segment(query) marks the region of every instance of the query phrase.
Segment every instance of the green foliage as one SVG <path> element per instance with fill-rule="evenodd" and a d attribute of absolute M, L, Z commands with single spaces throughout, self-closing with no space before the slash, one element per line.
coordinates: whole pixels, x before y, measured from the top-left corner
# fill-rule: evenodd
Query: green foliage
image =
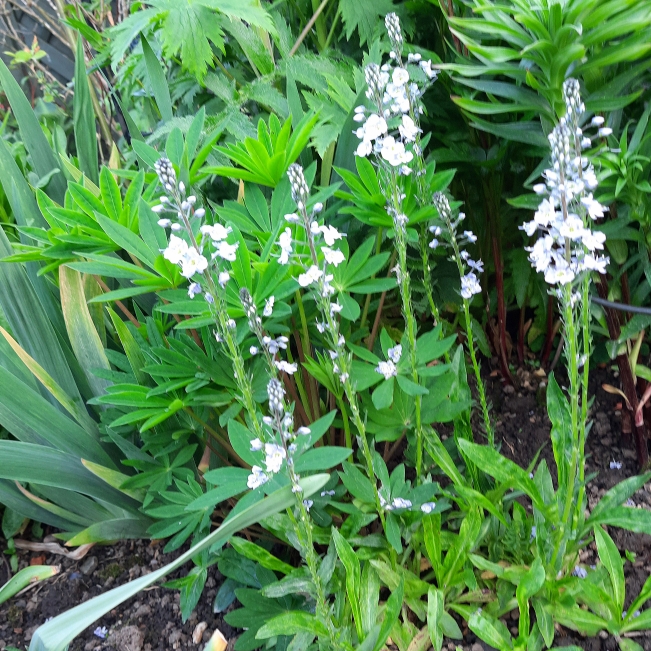
<path fill-rule="evenodd" d="M 212 564 L 225 577 L 213 604 L 231 626 L 246 629 L 234 645 L 237 650 L 332 647 L 361 651 L 442 649 L 444 638 L 460 639 L 465 625 L 493 648 L 527 651 L 553 647 L 557 623 L 589 636 L 603 629 L 616 636 L 650 628 L 648 582 L 625 613 L 624 561 L 604 525 L 651 533 L 649 511 L 622 506 L 651 476 L 632 477 L 610 489 L 588 514 L 584 454 L 588 391 L 570 354 L 569 391 L 549 376 L 547 402 L 556 475 L 537 456 L 525 470 L 493 446 L 490 413 L 481 384 L 476 387 L 484 421 L 479 427 L 466 367 L 467 351 L 480 384 L 477 351 L 500 354 L 498 338 L 483 335 L 484 312 L 458 293 L 461 251 L 430 244 L 447 223 L 433 194 L 462 189 L 471 224 L 488 224 L 463 255 L 493 259 L 480 281 L 501 278 L 504 304 L 536 311 L 533 330 L 546 318 L 547 291 L 532 272 L 515 227 L 520 215 L 536 206 L 525 190 L 541 169 L 548 132 L 562 112 L 561 85 L 569 73 L 582 76 L 590 111 L 615 111 L 611 128 L 627 116 L 617 152 L 598 145 L 584 154 L 603 163 L 602 201 L 624 201 L 629 212 L 602 225 L 614 260 L 630 268 L 639 262 L 637 287 L 650 271 L 647 243 L 648 111 L 639 107 L 651 15 L 636 3 L 596 0 L 550 4 L 467 2 L 442 7 L 458 46 L 454 62 L 423 33 L 427 16 L 441 30 L 441 13 L 426 5 L 400 7 L 420 42 L 410 49 L 456 76 L 441 78 L 422 106 L 414 97 L 408 112 L 429 135 L 401 136 L 409 124 L 390 112 L 386 130 L 413 154 L 407 171 L 390 163 L 391 151 L 356 157 L 359 108 L 378 113 L 357 62 L 380 62 L 387 50 L 408 57 L 394 36 L 386 40 L 381 22 L 393 2 L 330 2 L 298 38 L 317 6 L 305 1 L 270 5 L 250 0 L 151 1 L 102 35 L 73 17 L 69 25 L 79 30 L 71 138 L 49 121 L 42 127 L 13 78 L 0 64 L 0 78 L 26 145 L 0 142 L 2 206 L 17 228 L 0 233 L 0 425 L 0 501 L 6 508 L 2 533 L 13 537 L 28 517 L 58 528 L 70 546 L 133 537 L 165 538 L 165 552 L 191 547 L 172 564 L 72 609 L 38 629 L 31 651 L 62 650 L 85 626 L 191 559 L 189 573 L 164 585 L 180 591 L 180 614 L 185 621 L 200 600 Z M 112 62 L 133 140 L 105 143 L 112 154 L 108 166 L 98 161 L 92 77 L 87 77 L 81 35 L 98 49 L 96 66 Z M 642 336 L 647 319 L 625 323 L 614 345 L 644 378 Z M 170 233 L 205 260 L 207 268 L 190 273 L 177 264 Z M 403 63 L 411 81 L 428 90 L 429 76 L 413 56 Z M 594 540 L 601 561 L 593 571 L 577 565 L 580 552 Z M 564 313 L 567 346 L 580 342 L 573 314 Z M 500 621 L 515 608 L 519 614 L 517 636 Z M 519 245 L 499 260 L 501 237 Z M 589 315 L 582 311 L 585 343 L 589 354 Z M 450 434 L 443 442 L 435 428 L 442 422 Z M 324 285 L 304 277 L 311 273 L 329 278 Z M 638 255 L 627 258 L 630 242 L 638 244 Z M 463 219 L 453 201 L 455 229 Z M 298 162 L 307 188 L 297 183 Z M 490 286 L 482 299 L 495 304 Z M 246 537 L 228 539 L 248 526 Z M 368 55 L 356 47 L 372 42 Z"/>
<path fill-rule="evenodd" d="M 165 57 L 174 57 L 179 55 L 184 68 L 200 79 L 204 79 L 208 66 L 213 66 L 214 58 L 212 46 L 224 51 L 224 29 L 226 25 L 222 14 L 232 20 L 245 19 L 249 24 L 258 26 L 270 31 L 274 31 L 273 24 L 267 12 L 263 10 L 255 0 L 180 0 L 156 0 L 148 2 L 150 8 L 136 11 L 114 28 L 111 46 L 111 53 L 115 62 L 122 59 L 130 43 L 151 24 L 161 23 L 160 36 Z"/>
<path fill-rule="evenodd" d="M 54 566 L 48 566 L 42 565 L 40 566 L 33 566 L 24 568 L 8 581 L 4 585 L 0 586 L 0 603 L 4 603 L 33 582 L 45 580 L 57 574 L 60 568 Z"/>
<path fill-rule="evenodd" d="M 370 0 L 341 0 L 339 4 L 339 8 L 346 30 L 346 37 L 349 41 L 355 29 L 359 34 L 359 39 L 362 46 L 367 42 L 371 43 L 374 33 L 379 27 L 378 17 L 383 17 L 394 9 L 393 4 L 393 0 L 382 0 L 378 1 Z"/>
<path fill-rule="evenodd" d="M 644 35 L 651 23 L 651 13 L 647 7 L 638 3 L 614 2 L 607 0 L 573 0 L 563 4 L 544 2 L 539 6 L 519 0 L 504 3 L 470 2 L 468 15 L 448 17 L 451 32 L 479 63 L 459 57 L 459 61 L 441 66 L 459 75 L 454 80 L 470 90 L 454 101 L 470 116 L 475 127 L 506 139 L 546 147 L 545 133 L 563 111 L 562 84 L 570 73 L 580 79 L 584 78 L 591 93 L 585 101 L 589 111 L 610 111 L 622 108 L 640 96 L 639 91 L 612 98 L 614 92 L 619 95 L 628 89 L 632 81 L 623 70 L 620 74 L 617 65 L 646 59 L 650 48 Z M 479 117 L 499 113 L 516 113 L 524 115 L 522 121 L 496 124 Z M 528 116 L 538 114 L 542 118 L 542 133 L 537 120 L 529 121 Z"/>

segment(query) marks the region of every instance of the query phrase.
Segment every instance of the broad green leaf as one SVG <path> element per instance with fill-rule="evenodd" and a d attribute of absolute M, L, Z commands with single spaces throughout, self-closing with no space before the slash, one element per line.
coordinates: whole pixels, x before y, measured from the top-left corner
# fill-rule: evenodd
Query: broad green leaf
<path fill-rule="evenodd" d="M 4 337 L 29 370 L 79 424 L 90 434 L 98 437 L 98 431 L 97 426 L 83 406 L 81 406 L 70 398 L 42 366 L 31 357 L 13 338 L 4 328 L 0 327 L 0 332 Z"/>
<path fill-rule="evenodd" d="M 536 486 L 525 471 L 516 464 L 502 456 L 499 452 L 485 446 L 478 445 L 465 440 L 459 440 L 458 444 L 463 452 L 471 461 L 485 472 L 494 477 L 498 482 L 515 487 L 525 492 L 531 499 L 535 507 L 542 513 L 549 513 L 549 508 L 545 503 Z"/>
<path fill-rule="evenodd" d="M 443 640 L 442 619 L 444 611 L 444 593 L 432 586 L 428 592 L 427 627 L 432 645 L 436 651 L 441 651 Z"/>
<path fill-rule="evenodd" d="M 84 467 L 78 457 L 56 449 L 36 444 L 5 440 L 0 442 L 0 478 L 74 491 L 116 505 L 129 511 L 135 511 L 138 503 L 116 490 L 94 475 Z"/>
<path fill-rule="evenodd" d="M 94 523 L 82 531 L 76 534 L 65 543 L 69 546 L 78 546 L 91 543 L 107 542 L 124 539 L 143 539 L 148 538 L 148 531 L 152 523 L 149 519 L 142 517 L 136 517 L 132 516 L 112 519 Z"/>
<path fill-rule="evenodd" d="M 231 539 L 230 544 L 237 552 L 249 559 L 259 563 L 262 567 L 285 574 L 290 574 L 295 568 L 288 564 L 282 561 L 266 550 L 258 545 L 243 538 L 235 537 Z"/>
<path fill-rule="evenodd" d="M 550 612 L 555 621 L 566 627 L 579 632 L 585 635 L 594 636 L 601 630 L 607 629 L 608 623 L 603 619 L 577 606 L 567 607 L 559 603 L 555 603 L 550 606 Z"/>
<path fill-rule="evenodd" d="M 233 419 L 228 422 L 228 431 L 229 439 L 233 449 L 240 458 L 251 466 L 259 464 L 260 460 L 259 457 L 251 452 L 251 441 L 256 437 L 247 428 L 236 420 Z"/>
<path fill-rule="evenodd" d="M 327 470 L 337 466 L 348 458 L 353 452 L 351 449 L 332 446 L 322 446 L 324 447 L 313 448 L 300 455 L 296 461 L 296 472 L 301 473 L 312 471 Z"/>
<path fill-rule="evenodd" d="M 126 227 L 99 214 L 96 214 L 97 221 L 105 232 L 113 241 L 132 255 L 149 266 L 150 268 L 154 269 L 156 260 L 158 254 L 153 252 L 139 237 Z"/>
<path fill-rule="evenodd" d="M 396 589 L 392 590 L 390 595 L 387 601 L 384 615 L 384 619 L 381 625 L 378 637 L 372 651 L 380 651 L 385 644 L 394 626 L 397 622 L 402 608 L 404 595 L 404 586 L 405 588 L 404 578 L 401 577 L 400 582 Z"/>
<path fill-rule="evenodd" d="M 148 375 L 141 370 L 147 365 L 147 361 L 142 351 L 140 346 L 129 329 L 126 323 L 109 307 L 107 310 L 122 345 L 129 361 L 134 376 L 139 384 L 145 386 L 150 385 L 150 379 Z"/>
<path fill-rule="evenodd" d="M 122 201 L 119 187 L 112 173 L 107 167 L 103 167 L 100 173 L 99 183 L 101 192 L 101 197 L 108 216 L 115 221 L 119 221 L 122 213 Z"/>
<path fill-rule="evenodd" d="M 594 526 L 603 524 L 617 527 L 638 533 L 643 533 L 651 535 L 651 511 L 644 509 L 639 509 L 628 507 L 613 507 L 613 508 L 603 511 L 598 516 L 589 518 L 590 524 Z"/>
<path fill-rule="evenodd" d="M 359 639 L 363 640 L 364 632 L 360 603 L 361 577 L 361 570 L 360 563 L 352 547 L 336 528 L 332 527 L 332 534 L 337 553 L 346 571 L 346 591 L 352 612 L 355 625 Z"/>
<path fill-rule="evenodd" d="M 592 522 L 614 507 L 620 507 L 629 497 L 643 486 L 647 482 L 651 479 L 651 471 L 641 475 L 628 478 L 618 483 L 603 495 L 603 496 L 592 510 L 590 516 L 585 523 L 584 534 L 592 528 Z"/>
<path fill-rule="evenodd" d="M 63 412 L 52 405 L 43 397 L 0 365 L 0 424 L 20 441 L 31 443 L 55 449 L 113 467 L 114 464 L 99 442 L 97 430 L 90 432 L 75 422 Z M 17 441 L 7 441 L 9 445 Z"/>
<path fill-rule="evenodd" d="M 393 401 L 394 378 L 392 377 L 384 381 L 375 390 L 371 396 L 373 404 L 377 410 L 381 410 L 390 407 Z"/>
<path fill-rule="evenodd" d="M 499 620 L 495 619 L 489 615 L 479 611 L 475 611 L 468 620 L 468 626 L 473 632 L 485 642 L 494 647 L 500 651 L 506 651 L 513 648 L 510 634 L 506 626 Z"/>
<path fill-rule="evenodd" d="M 606 533 L 602 527 L 596 525 L 594 532 L 599 558 L 608 571 L 612 587 L 612 596 L 620 613 L 624 607 L 625 593 L 625 588 L 624 565 L 623 560 L 617 547 L 610 536 Z"/>
<path fill-rule="evenodd" d="M 292 612 L 283 613 L 268 620 L 256 633 L 256 639 L 265 639 L 282 635 L 294 635 L 300 632 L 307 632 L 325 639 L 328 637 L 328 631 L 324 624 L 319 621 L 315 615 L 302 611 L 290 611 Z"/>
<path fill-rule="evenodd" d="M 362 571 L 360 589 L 360 608 L 363 632 L 365 638 L 376 624 L 377 616 L 378 600 L 379 600 L 381 584 L 377 573 L 370 563 L 365 563 Z"/>
<path fill-rule="evenodd" d="M 141 35 L 141 41 L 148 77 L 162 118 L 165 123 L 173 119 L 173 112 L 169 89 L 163 68 L 154 53 L 146 38 Z"/>

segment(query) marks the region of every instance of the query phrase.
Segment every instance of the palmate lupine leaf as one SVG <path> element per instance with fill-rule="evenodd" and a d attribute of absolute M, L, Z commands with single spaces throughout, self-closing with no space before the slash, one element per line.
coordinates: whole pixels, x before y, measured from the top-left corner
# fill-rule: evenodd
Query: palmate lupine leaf
<path fill-rule="evenodd" d="M 158 570 L 127 584 L 111 590 L 68 611 L 41 626 L 35 633 L 29 646 L 30 651 L 63 651 L 76 635 L 106 613 L 150 585 L 154 583 L 185 563 L 201 551 L 208 548 L 216 542 L 230 538 L 236 532 L 268 516 L 291 506 L 296 499 L 288 485 L 230 519 L 171 563 Z M 303 491 L 303 495 L 307 498 L 325 486 L 330 476 L 326 474 L 320 474 L 300 480 Z"/>
<path fill-rule="evenodd" d="M 111 53 L 114 67 L 118 64 L 134 39 L 151 24 L 160 22 L 161 26 L 160 34 L 164 55 L 168 57 L 180 56 L 182 65 L 186 70 L 200 79 L 205 76 L 208 66 L 212 65 L 213 57 L 212 45 L 223 51 L 224 47 L 223 32 L 220 13 L 230 18 L 243 19 L 249 24 L 259 27 L 271 32 L 275 32 L 272 20 L 267 12 L 259 6 L 256 0 L 149 0 L 150 8 L 134 13 L 112 30 Z"/>
<path fill-rule="evenodd" d="M 380 24 L 379 18 L 384 16 L 394 9 L 392 0 L 340 0 L 339 7 L 342 19 L 346 29 L 346 38 L 350 39 L 354 31 L 358 31 L 361 45 L 368 41 L 370 42 L 377 25 Z"/>

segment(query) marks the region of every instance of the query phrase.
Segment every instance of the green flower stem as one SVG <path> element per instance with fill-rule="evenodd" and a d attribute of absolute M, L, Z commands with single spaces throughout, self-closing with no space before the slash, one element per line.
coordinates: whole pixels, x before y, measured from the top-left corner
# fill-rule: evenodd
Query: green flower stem
<path fill-rule="evenodd" d="M 204 276 L 209 292 L 213 299 L 213 303 L 209 303 L 212 314 L 218 326 L 218 333 L 225 344 L 227 354 L 233 364 L 235 381 L 240 391 L 242 402 L 248 414 L 256 436 L 263 441 L 263 431 L 258 416 L 254 399 L 251 379 L 246 370 L 241 352 L 233 336 L 233 331 L 229 324 L 227 308 L 221 293 L 217 289 L 211 274 L 207 272 Z M 195 249 L 200 256 L 202 251 L 198 244 L 193 231 L 184 211 L 180 206 L 181 198 L 175 196 L 178 206 L 178 211 L 184 222 L 185 228 Z"/>
<path fill-rule="evenodd" d="M 294 379 L 302 404 L 302 405 L 307 417 L 312 421 L 317 419 L 312 417 L 310 403 L 306 389 L 303 382 L 301 373 L 297 373 L 294 375 Z M 287 356 L 290 363 L 294 363 L 294 358 L 289 348 L 287 350 Z"/>
<path fill-rule="evenodd" d="M 465 326 L 467 337 L 467 343 L 476 380 L 477 386 L 488 442 L 491 448 L 495 448 L 494 433 L 490 419 L 490 415 L 481 373 L 480 366 L 477 359 L 472 330 L 472 323 L 469 306 L 469 301 L 464 299 Z"/>
<path fill-rule="evenodd" d="M 377 479 L 374 471 L 372 455 L 366 432 L 366 427 L 359 408 L 357 393 L 350 378 L 352 368 L 350 355 L 345 348 L 345 344 L 340 343 L 340 333 L 339 324 L 332 313 L 330 299 L 324 290 L 323 277 L 314 293 L 315 300 L 327 327 L 325 334 L 329 341 L 330 349 L 337 355 L 333 363 L 333 369 L 335 360 L 340 372 L 333 374 L 339 377 L 351 410 L 352 420 L 359 434 L 358 440 L 361 446 L 368 476 L 373 488 L 377 511 L 384 529 L 386 530 L 386 521 L 377 485 Z M 300 211 L 310 253 L 311 264 L 319 266 L 314 240 L 310 227 L 310 221 L 305 206 Z"/>
<path fill-rule="evenodd" d="M 582 460 L 585 455 L 585 435 L 587 430 L 588 412 L 588 395 L 589 363 L 591 351 L 590 322 L 590 302 L 589 289 L 591 280 L 589 274 L 586 274 L 582 286 L 581 311 L 582 336 L 583 350 L 583 375 L 582 379 L 581 414 L 581 428 L 579 432 L 580 442 L 580 451 Z M 583 484 L 585 473 L 585 464 L 583 462 L 580 468 L 580 479 L 582 483 L 582 490 L 584 490 Z"/>
<path fill-rule="evenodd" d="M 350 426 L 350 422 L 344 400 L 338 398 L 337 400 L 342 416 L 344 428 L 345 439 L 346 447 L 353 449 L 352 448 L 352 440 Z"/>
<path fill-rule="evenodd" d="M 572 536 L 573 524 L 571 520 L 571 513 L 575 498 L 575 490 L 577 470 L 578 465 L 583 466 L 583 459 L 579 459 L 579 403 L 580 383 L 578 359 L 578 335 L 574 309 L 572 305 L 572 285 L 568 283 L 562 287 L 561 300 L 565 324 L 565 347 L 569 384 L 572 448 L 570 461 L 566 472 L 565 485 L 565 504 L 563 510 L 560 529 L 562 536 L 561 544 L 555 546 L 553 562 L 557 560 L 558 554 L 564 546 L 563 542 Z"/>
<path fill-rule="evenodd" d="M 435 326 L 441 323 L 440 313 L 434 300 L 433 291 L 433 286 L 431 280 L 431 270 L 427 240 L 427 230 L 424 224 L 421 229 L 420 238 L 421 261 L 422 265 L 424 286 L 429 305 L 434 321 Z M 444 355 L 446 363 L 450 364 L 451 360 L 448 350 Z M 440 339 L 446 335 L 441 328 Z"/>
<path fill-rule="evenodd" d="M 265 441 L 264 429 L 254 401 L 251 377 L 247 372 L 240 349 L 233 335 L 234 329 L 230 327 L 227 309 L 222 293 L 218 291 L 210 272 L 203 276 L 213 301 L 209 305 L 218 328 L 218 333 L 226 347 L 226 351 L 232 362 L 236 381 L 254 433 L 259 440 Z M 327 602 L 325 591 L 318 573 L 320 560 L 314 548 L 312 532 L 312 524 L 300 493 L 295 493 L 297 506 L 301 521 L 300 527 L 289 508 L 288 513 L 294 525 L 295 531 L 314 584 L 316 592 L 316 608 L 319 619 L 327 628 L 330 645 L 334 648 L 345 646 L 339 643 L 338 636 Z M 179 210 L 193 246 L 199 255 L 203 254 L 183 210 Z M 272 377 L 278 378 L 278 371 L 268 350 L 263 346 L 266 361 Z M 289 462 L 287 467 L 293 486 L 299 482 L 293 467 Z M 286 458 L 290 459 L 286 441 L 281 438 L 285 450 Z M 257 334 L 261 344 L 261 330 Z M 176 198 L 180 209 L 180 196 Z"/>
<path fill-rule="evenodd" d="M 469 300 L 464 298 L 463 301 L 465 321 L 465 327 L 467 339 L 467 344 L 475 376 L 487 438 L 489 445 L 494 449 L 494 432 L 490 420 L 490 415 L 481 373 L 480 366 L 477 359 L 472 330 L 472 321 L 469 306 Z M 457 265 L 460 278 L 464 276 L 465 272 L 455 232 L 452 226 L 449 215 L 445 215 L 445 219 L 451 242 L 454 252 L 454 258 Z"/>
<path fill-rule="evenodd" d="M 407 255 L 406 226 L 399 224 L 395 216 L 401 213 L 401 206 L 400 191 L 396 171 L 392 169 L 390 175 L 392 208 L 394 212 L 394 229 L 396 249 L 398 254 L 397 277 L 399 285 L 402 304 L 402 310 L 409 347 L 409 357 L 412 379 L 415 384 L 419 384 L 418 380 L 416 346 L 417 325 L 412 305 L 411 289 L 407 263 Z M 418 394 L 415 398 L 416 426 L 416 482 L 419 483 L 421 478 L 423 461 L 423 444 L 424 432 L 422 422 L 422 396 Z"/>
<path fill-rule="evenodd" d="M 319 573 L 320 560 L 317 556 L 314 547 L 312 532 L 312 523 L 303 501 L 298 497 L 298 509 L 301 522 L 300 526 L 293 513 L 288 508 L 288 514 L 298 538 L 299 544 L 303 550 L 305 559 L 316 593 L 316 613 L 320 622 L 324 624 L 328 631 L 328 639 L 331 649 L 343 648 L 348 651 L 353 647 L 341 641 L 339 632 L 333 621 L 332 614 L 328 606 L 324 588 Z"/>

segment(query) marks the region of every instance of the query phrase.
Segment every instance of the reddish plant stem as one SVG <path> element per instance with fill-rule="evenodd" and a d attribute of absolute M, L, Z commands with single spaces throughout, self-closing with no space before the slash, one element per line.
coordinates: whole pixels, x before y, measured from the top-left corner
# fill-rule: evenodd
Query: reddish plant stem
<path fill-rule="evenodd" d="M 452 35 L 456 51 L 461 55 L 462 50 L 461 43 L 458 37 L 452 32 Z M 452 0 L 448 0 L 447 4 L 448 14 L 449 17 L 454 17 L 454 9 Z"/>
<path fill-rule="evenodd" d="M 524 340 L 525 334 L 524 330 L 525 320 L 525 305 L 524 303 L 520 310 L 519 326 L 518 331 L 518 335 L 517 352 L 519 364 L 522 365 L 524 362 Z"/>
<path fill-rule="evenodd" d="M 336 410 L 336 400 L 335 395 L 328 391 L 328 407 L 330 411 Z M 336 434 L 336 430 L 333 424 L 329 429 L 329 443 L 331 446 L 335 446 Z M 343 437 L 343 430 L 342 432 L 342 439 Z"/>
<path fill-rule="evenodd" d="M 372 351 L 379 327 L 381 315 L 387 292 L 385 291 L 381 294 L 372 329 L 368 340 L 367 347 L 368 351 Z M 397 255 L 397 251 L 394 249 L 392 256 L 389 263 L 389 270 L 386 277 L 390 277 Z"/>
<path fill-rule="evenodd" d="M 628 276 L 626 271 L 621 273 L 620 280 L 620 284 L 622 292 L 622 302 L 630 305 L 631 302 L 630 291 L 628 280 Z M 621 325 L 625 325 L 627 321 L 627 313 L 623 311 L 620 311 L 619 314 Z"/>
<path fill-rule="evenodd" d="M 379 327 L 381 316 L 382 311 L 386 296 L 386 290 L 381 295 L 375 317 L 371 333 L 370 334 L 367 346 L 368 350 L 372 351 Z"/>
<path fill-rule="evenodd" d="M 632 372 L 627 354 L 617 355 L 617 362 L 623 391 L 627 398 L 630 406 L 630 414 L 631 422 L 635 429 L 635 441 L 639 466 L 643 468 L 648 465 L 647 433 L 644 425 L 635 425 L 635 413 L 638 407 L 638 398 Z M 617 342 L 620 335 L 619 319 L 614 310 L 604 307 L 610 339 Z M 600 275 L 600 281 L 597 285 L 598 292 L 601 298 L 608 299 L 608 284 L 605 275 Z M 622 405 L 622 409 L 627 409 L 627 405 Z"/>
<path fill-rule="evenodd" d="M 297 328 L 293 332 L 299 358 L 301 363 L 303 380 L 309 403 L 309 406 L 312 412 L 314 421 L 319 418 L 318 390 L 316 386 L 316 383 L 311 375 L 304 369 L 305 361 L 305 357 L 301 337 Z"/>
<path fill-rule="evenodd" d="M 120 300 L 115 300 L 114 303 L 123 313 L 136 328 L 140 328 L 141 325 L 134 315 L 130 311 Z M 107 293 L 111 291 L 105 282 L 98 276 L 94 275 L 93 277 L 105 293 Z"/>
<path fill-rule="evenodd" d="M 507 356 L 506 329 L 506 310 L 504 290 L 503 261 L 501 247 L 497 233 L 493 231 L 492 238 L 492 247 L 496 278 L 497 308 L 499 344 L 498 358 L 502 375 L 508 384 L 513 384 L 512 378 L 509 368 Z M 493 219 L 490 219 L 495 230 L 497 227 Z"/>
<path fill-rule="evenodd" d="M 552 349 L 555 332 L 553 319 L 554 313 L 554 303 L 553 298 L 550 294 L 548 297 L 547 311 L 546 328 L 545 342 L 540 360 L 541 366 L 546 367 Z"/>

